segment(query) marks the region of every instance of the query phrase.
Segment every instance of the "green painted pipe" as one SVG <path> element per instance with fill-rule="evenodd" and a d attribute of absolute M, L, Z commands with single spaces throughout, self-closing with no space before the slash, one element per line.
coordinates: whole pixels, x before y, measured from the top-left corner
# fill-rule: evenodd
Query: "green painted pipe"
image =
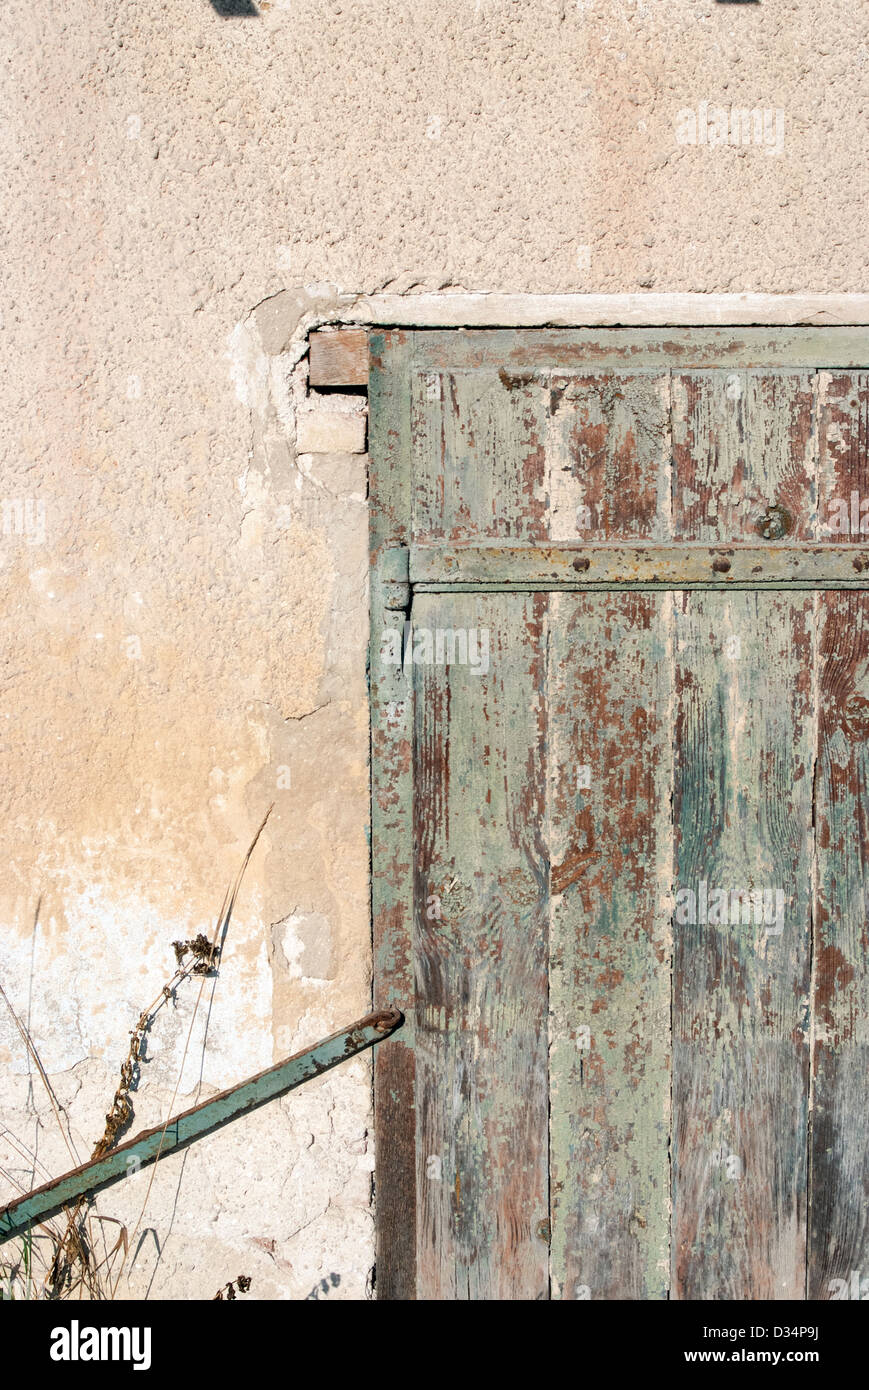
<path fill-rule="evenodd" d="M 385 1010 L 370 1015 L 268 1069 L 118 1146 L 109 1154 L 89 1162 L 49 1182 L 0 1209 L 0 1243 L 59 1213 L 63 1208 L 122 1179 L 141 1168 L 208 1135 L 228 1123 L 299 1086 L 388 1037 L 404 1020 L 398 1010 Z"/>

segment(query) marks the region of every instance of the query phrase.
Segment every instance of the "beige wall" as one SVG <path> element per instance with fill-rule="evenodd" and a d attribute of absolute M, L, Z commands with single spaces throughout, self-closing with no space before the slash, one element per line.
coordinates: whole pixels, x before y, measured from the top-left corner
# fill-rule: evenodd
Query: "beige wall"
<path fill-rule="evenodd" d="M 277 804 L 241 891 L 211 1012 L 201 1095 L 230 1084 L 368 1008 L 366 614 L 364 401 L 336 396 L 326 425 L 313 424 L 304 357 L 305 326 L 337 317 L 356 293 L 853 291 L 865 285 L 867 19 L 849 0 L 760 4 L 454 0 L 416 3 L 262 0 L 258 17 L 221 19 L 208 0 L 10 0 L 5 8 L 0 151 L 7 205 L 3 223 L 2 614 L 0 983 L 26 1015 L 84 1157 L 99 1134 L 133 1021 L 173 969 L 172 940 L 207 930 L 267 804 Z M 372 1260 L 368 1063 L 357 1061 L 159 1169 L 143 1223 L 154 1228 L 133 1268 L 130 1292 L 207 1297 L 239 1271 L 253 1276 L 252 1296 L 362 1298 Z M 0 1011 L 0 1116 L 53 1172 L 72 1166 L 7 1014 Z M 154 1122 L 172 1102 L 197 989 L 188 986 L 154 1026 L 134 1127 Z M 693 143 L 690 116 L 708 101 L 714 139 L 741 107 L 769 113 L 748 145 Z M 134 1225 L 148 1181 L 103 1196 L 100 1210 Z M 197 1021 L 175 1107 L 195 1098 L 203 1052 Z M 30 1172 L 6 1144 L 0 1162 L 24 1182 Z"/>

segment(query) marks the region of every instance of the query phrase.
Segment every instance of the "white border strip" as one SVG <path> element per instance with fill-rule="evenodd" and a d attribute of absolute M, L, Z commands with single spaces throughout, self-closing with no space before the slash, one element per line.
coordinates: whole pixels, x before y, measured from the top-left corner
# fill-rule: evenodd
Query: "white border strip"
<path fill-rule="evenodd" d="M 869 324 L 869 294 L 705 294 L 701 293 L 571 294 L 553 296 L 485 293 L 444 293 L 409 295 L 376 294 L 359 298 L 330 317 L 332 322 L 375 326 L 418 327 L 514 327 L 681 326 L 844 326 Z"/>

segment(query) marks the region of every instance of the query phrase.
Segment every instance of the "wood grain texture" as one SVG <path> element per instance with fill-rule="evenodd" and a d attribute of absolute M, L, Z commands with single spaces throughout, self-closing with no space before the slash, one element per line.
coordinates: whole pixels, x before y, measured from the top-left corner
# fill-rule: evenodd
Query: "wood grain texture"
<path fill-rule="evenodd" d="M 869 1298 L 869 929 L 866 924 L 869 907 L 869 597 L 864 594 L 826 594 L 820 597 L 819 745 L 816 784 L 817 884 L 814 954 L 814 1055 L 808 1296 L 812 1299 Z"/>
<path fill-rule="evenodd" d="M 672 827 L 670 809 L 672 750 L 670 621 L 671 595 L 552 595 L 549 653 L 551 911 L 550 1024 L 552 1233 L 552 1288 L 566 1299 L 665 1299 L 669 1284 L 669 1193 L 670 1023 Z"/>
<path fill-rule="evenodd" d="M 367 387 L 369 382 L 368 331 L 363 328 L 346 328 L 337 330 L 312 332 L 309 338 L 309 386 L 316 388 Z"/>
<path fill-rule="evenodd" d="M 409 472 L 406 463 L 411 448 L 406 381 L 411 345 L 407 335 L 398 331 L 372 335 L 371 386 L 372 428 L 371 435 L 372 481 L 370 503 L 371 578 L 369 666 L 372 780 L 372 923 L 375 997 L 379 1007 L 398 1007 L 407 1018 L 399 1036 L 378 1048 L 374 1066 L 374 1105 L 377 1164 L 377 1247 L 375 1285 L 378 1299 L 397 1300 L 416 1298 L 416 1194 L 414 996 L 412 947 L 413 887 L 412 790 L 413 687 L 403 668 L 383 662 L 385 629 L 402 629 L 404 614 L 386 608 L 388 582 L 384 559 L 388 548 L 407 541 L 410 510 Z"/>
<path fill-rule="evenodd" d="M 418 358 L 432 369 L 461 370 L 481 367 L 513 373 L 548 371 L 631 370 L 648 367 L 687 371 L 724 368 L 728 370 L 769 369 L 865 368 L 869 362 L 869 330 L 865 327 L 779 328 L 762 327 L 660 328 L 610 328 L 521 330 L 475 329 L 459 333 L 449 330 L 425 330 L 414 333 Z"/>
<path fill-rule="evenodd" d="M 756 524 L 770 503 L 784 508 L 793 520 L 787 541 L 812 540 L 817 534 L 815 485 L 816 441 L 814 434 L 815 375 L 810 372 L 740 370 L 674 373 L 672 384 L 673 479 L 673 536 L 681 540 L 714 543 L 758 541 Z"/>
<path fill-rule="evenodd" d="M 673 1076 L 673 1296 L 685 1299 L 783 1299 L 803 1297 L 805 1276 L 810 936 L 810 881 L 813 720 L 811 685 L 812 595 L 742 593 L 677 595 L 674 814 L 676 842 L 676 908 L 674 919 Z"/>
<path fill-rule="evenodd" d="M 408 1028 L 380 1048 L 375 1069 L 380 1298 L 770 1298 L 835 1297 L 836 1280 L 868 1280 L 869 1016 L 865 875 L 869 712 L 869 598 L 843 586 L 868 584 L 869 372 L 842 370 L 866 348 L 865 330 L 610 330 L 372 334 L 372 611 L 373 899 L 376 1003 L 409 1008 Z M 463 662 L 375 670 L 376 635 L 405 615 L 385 615 L 387 546 L 409 546 L 415 631 L 490 631 L 490 670 L 475 676 Z M 760 511 L 774 504 L 790 513 L 789 534 L 764 541 L 754 528 Z M 648 592 L 592 592 L 595 584 L 629 585 L 634 565 Z M 840 493 L 850 524 L 834 533 L 825 524 Z M 690 561 L 696 591 L 679 589 Z M 594 540 L 575 526 L 589 511 Z"/>
<path fill-rule="evenodd" d="M 547 443 L 550 504 L 550 541 L 631 541 L 665 539 L 670 535 L 670 432 L 668 375 L 655 372 L 611 371 L 573 376 L 555 373 L 550 376 L 550 421 Z"/>
<path fill-rule="evenodd" d="M 418 369 L 413 375 L 411 408 L 414 445 L 413 468 L 413 534 L 431 539 L 460 540 L 478 537 L 542 540 L 548 532 L 545 451 L 548 404 L 547 380 L 532 375 L 516 377 L 502 371 L 440 372 Z"/>
<path fill-rule="evenodd" d="M 415 665 L 417 689 L 415 833 L 417 864 L 415 961 L 417 978 L 416 1063 L 419 1208 L 418 1275 L 420 1298 L 475 1299 L 541 1299 L 549 1295 L 548 1250 L 547 913 L 547 861 L 541 833 L 545 810 L 545 596 L 424 596 L 414 603 L 414 641 L 422 631 L 487 630 L 490 668 L 484 674 L 462 664 Z"/>
<path fill-rule="evenodd" d="M 864 545 L 869 538 L 869 372 L 838 373 L 821 372 L 818 379 L 819 493 L 819 534 L 832 543 Z"/>

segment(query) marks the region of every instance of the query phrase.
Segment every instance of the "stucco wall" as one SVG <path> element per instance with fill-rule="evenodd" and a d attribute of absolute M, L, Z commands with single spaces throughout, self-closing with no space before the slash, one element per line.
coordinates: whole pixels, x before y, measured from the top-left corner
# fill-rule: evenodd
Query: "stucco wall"
<path fill-rule="evenodd" d="M 224 18 L 208 0 L 8 0 L 0 144 L 8 211 L 3 220 L 2 615 L 0 982 L 30 1026 L 84 1158 L 99 1135 L 133 1021 L 173 969 L 172 941 L 208 929 L 266 806 L 276 805 L 242 888 L 211 1010 L 204 1064 L 199 1021 L 174 1095 L 198 984 L 187 986 L 153 1028 L 133 1129 L 195 1097 L 226 1086 L 366 1011 L 371 997 L 367 897 L 366 525 L 363 399 L 329 398 L 346 428 L 318 439 L 306 430 L 305 325 L 338 316 L 354 294 L 860 290 L 865 280 L 867 17 L 850 3 L 705 3 L 467 0 L 410 3 L 262 0 L 251 17 Z M 149 1192 L 145 1238 L 124 1291 L 205 1298 L 238 1272 L 253 1276 L 252 1297 L 364 1297 L 372 1259 L 368 1063 L 359 1060 L 162 1166 Z M 72 1165 L 16 1031 L 0 1005 L 1 1119 L 54 1173 Z M 134 1226 L 149 1180 L 143 1175 L 102 1198 L 99 1209 Z M 29 1185 L 29 1163 L 7 1143 L 0 1164 Z M 733 111 L 761 111 L 744 129 Z"/>

